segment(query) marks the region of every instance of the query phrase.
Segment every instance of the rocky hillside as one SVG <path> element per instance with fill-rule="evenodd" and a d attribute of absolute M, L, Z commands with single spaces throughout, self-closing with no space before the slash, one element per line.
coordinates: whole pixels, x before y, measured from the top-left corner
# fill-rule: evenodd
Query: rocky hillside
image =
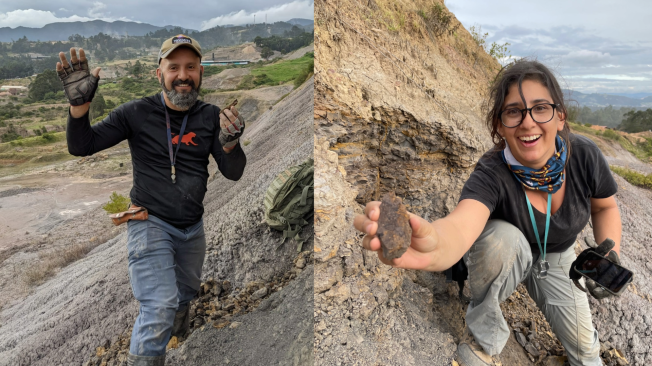
<path fill-rule="evenodd" d="M 312 131 L 313 80 L 311 79 L 254 121 L 249 122 L 243 140 L 251 141 L 244 148 L 248 158 L 248 165 L 242 178 L 237 182 L 228 181 L 218 174 L 211 177 L 204 204 L 206 209 L 204 220 L 207 239 L 207 253 L 203 271 L 205 282 L 202 291 L 202 299 L 193 305 L 193 332 L 187 340 L 169 351 L 170 364 L 215 364 L 215 360 L 238 365 L 312 365 L 312 268 L 310 252 L 312 248 L 312 227 L 305 228 L 302 235 L 306 240 L 301 254 L 297 254 L 295 241 L 288 241 L 281 245 L 281 233 L 269 231 L 263 223 L 263 195 L 272 179 L 287 167 L 303 162 L 313 154 Z M 138 311 L 138 305 L 132 294 L 127 273 L 126 236 L 125 232 L 98 246 L 84 258 L 68 266 L 21 301 L 5 305 L 0 314 L 0 365 L 125 365 L 129 332 Z"/>
<path fill-rule="evenodd" d="M 475 43 L 471 36 L 440 1 L 397 2 L 388 0 L 372 0 L 367 2 L 341 1 L 336 4 L 320 0 L 315 7 L 316 80 L 315 85 L 316 183 L 315 264 L 315 362 L 321 365 L 347 364 L 362 365 L 451 365 L 463 327 L 466 304 L 457 299 L 457 284 L 446 284 L 442 274 L 394 269 L 380 263 L 375 256 L 360 249 L 361 237 L 351 227 L 352 220 L 366 202 L 392 190 L 402 197 L 411 211 L 431 220 L 444 216 L 455 207 L 462 187 L 478 158 L 491 146 L 481 110 L 487 87 L 500 66 Z M 628 205 L 649 203 L 641 199 L 629 201 L 628 196 L 640 192 L 619 179 L 623 191 L 617 197 L 623 213 L 623 262 L 638 273 L 632 290 L 619 299 L 593 303 L 594 318 L 603 343 L 606 364 L 617 364 L 620 350 L 631 364 L 649 364 L 652 354 L 647 350 L 652 341 L 643 315 L 635 316 L 631 309 L 652 309 L 648 299 L 650 271 L 642 248 L 651 236 L 644 210 L 630 210 Z M 503 364 L 528 365 L 563 365 L 565 358 L 563 349 L 523 287 L 503 303 L 503 311 L 514 332 L 501 356 Z"/>

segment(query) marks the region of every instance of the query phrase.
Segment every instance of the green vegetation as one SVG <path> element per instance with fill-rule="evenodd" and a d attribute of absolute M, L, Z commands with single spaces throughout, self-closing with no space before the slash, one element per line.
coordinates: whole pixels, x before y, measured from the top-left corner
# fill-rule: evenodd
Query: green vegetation
<path fill-rule="evenodd" d="M 314 62 L 314 53 L 308 53 L 302 57 L 297 59 L 278 62 L 264 67 L 254 68 L 251 70 L 251 74 L 244 77 L 237 89 L 243 89 L 251 83 L 254 87 L 262 85 L 279 85 L 294 80 L 300 75 L 304 74 L 308 68 L 312 69 Z"/>
<path fill-rule="evenodd" d="M 621 176 L 631 184 L 645 188 L 652 189 L 652 174 L 645 175 L 635 171 L 628 169 L 614 166 L 610 166 L 610 169 L 615 173 Z"/>
<path fill-rule="evenodd" d="M 285 54 L 309 45 L 314 41 L 314 33 L 308 33 L 294 25 L 290 32 L 286 32 L 285 37 L 280 37 L 275 35 L 267 38 L 255 37 L 254 42 L 258 47 L 262 47 L 264 52 L 267 47 L 267 51 L 265 53 L 265 57 L 262 52 L 260 57 L 267 58 L 272 55 L 272 50 L 275 50 Z"/>
<path fill-rule="evenodd" d="M 104 113 L 93 114 L 93 119 L 102 114 L 106 114 L 117 106 L 132 100 L 155 94 L 161 90 L 161 86 L 156 77 L 143 77 L 139 79 L 130 77 L 124 77 L 113 83 L 107 83 L 99 86 L 96 96 L 101 93 L 106 105 L 103 109 Z M 101 109 L 98 105 L 98 110 Z"/>
<path fill-rule="evenodd" d="M 436 37 L 440 37 L 446 34 L 450 36 L 454 34 L 459 26 L 459 23 L 453 26 L 452 24 L 454 17 L 445 7 L 445 6 L 439 3 L 435 3 L 430 9 L 420 10 L 416 13 L 425 21 L 426 28 L 430 33 Z"/>
<path fill-rule="evenodd" d="M 131 74 L 138 78 L 140 78 L 142 74 L 146 71 L 144 66 L 141 64 L 139 60 L 136 60 L 135 64 L 133 66 L 129 71 Z"/>
<path fill-rule="evenodd" d="M 16 117 L 20 116 L 20 110 L 22 106 L 10 102 L 3 106 L 0 106 L 0 127 L 6 127 L 4 120 L 10 119 Z"/>
<path fill-rule="evenodd" d="M 35 101 L 40 101 L 45 100 L 47 95 L 50 99 L 60 91 L 63 95 L 61 82 L 55 70 L 53 69 L 48 69 L 37 75 L 34 81 L 30 86 L 28 94 L 29 98 Z"/>
<path fill-rule="evenodd" d="M 269 59 L 269 57 L 273 55 L 274 52 L 268 47 L 266 46 L 264 47 L 263 47 L 261 52 L 260 55 L 262 58 Z"/>
<path fill-rule="evenodd" d="M 641 110 L 637 111 L 631 110 L 623 115 L 623 119 L 619 127 L 621 130 L 632 133 L 644 131 L 652 130 L 652 109 L 648 109 L 644 111 Z"/>
<path fill-rule="evenodd" d="M 93 120 L 95 118 L 104 114 L 105 109 L 107 109 L 107 105 L 105 100 L 101 94 L 100 93 L 96 93 L 90 105 L 89 114 L 89 119 Z"/>
<path fill-rule="evenodd" d="M 306 66 L 301 73 L 300 72 L 294 80 L 294 84 L 295 88 L 297 88 L 303 84 L 310 76 L 310 75 L 314 74 L 314 60 L 313 58 L 312 62 L 309 62 Z M 311 53 L 314 56 L 315 55 Z"/>
<path fill-rule="evenodd" d="M 488 47 L 486 40 L 488 33 L 483 34 L 480 26 L 472 26 L 469 30 L 475 43 L 479 47 L 495 59 L 500 61 L 500 60 L 511 57 L 511 53 L 507 47 L 511 43 L 498 44 L 500 43 L 493 42 Z"/>
<path fill-rule="evenodd" d="M 627 107 L 615 108 L 612 106 L 601 108 L 590 108 L 586 106 L 580 108 L 577 106 L 567 106 L 568 113 L 568 117 L 571 121 L 594 125 L 604 126 L 612 128 L 617 128 L 623 121 L 623 117 L 629 112 L 638 110 L 633 107 Z M 626 131 L 629 132 L 639 132 L 637 131 Z M 619 129 L 623 130 L 625 129 L 619 128 Z"/>
<path fill-rule="evenodd" d="M 652 162 L 652 139 L 643 137 L 644 141 L 634 143 L 622 136 L 616 131 L 611 129 L 607 129 L 603 132 L 596 130 L 584 125 L 572 122 L 569 122 L 571 129 L 574 133 L 580 133 L 589 137 L 594 136 L 600 137 L 612 140 L 617 142 L 626 150 L 631 153 L 640 160 L 646 162 Z"/>
<path fill-rule="evenodd" d="M 20 137 L 16 139 L 12 140 L 2 140 L 9 143 L 0 145 L 0 152 L 3 152 L 7 150 L 12 147 L 30 147 L 47 145 L 54 142 L 65 141 L 65 132 L 47 132 L 42 134 L 39 136 L 26 137 L 24 138 Z"/>
<path fill-rule="evenodd" d="M 127 210 L 130 200 L 130 199 L 122 195 L 121 195 L 114 191 L 111 195 L 108 203 L 107 203 L 101 207 L 108 213 L 112 214 L 121 212 Z"/>
<path fill-rule="evenodd" d="M 19 139 L 21 139 L 21 137 L 17 132 L 13 124 L 9 124 L 8 131 L 3 134 L 0 137 L 3 142 L 7 142 L 12 141 Z"/>

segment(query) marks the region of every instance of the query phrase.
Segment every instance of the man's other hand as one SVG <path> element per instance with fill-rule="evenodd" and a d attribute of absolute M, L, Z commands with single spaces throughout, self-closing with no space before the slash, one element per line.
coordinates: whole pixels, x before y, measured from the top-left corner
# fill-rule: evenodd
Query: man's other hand
<path fill-rule="evenodd" d="M 74 47 L 69 50 L 71 58 L 69 63 L 64 53 L 60 51 L 59 56 L 61 61 L 57 62 L 56 69 L 58 75 L 64 86 L 64 92 L 71 106 L 70 113 L 74 118 L 78 118 L 88 113 L 89 105 L 93 98 L 98 85 L 100 68 L 94 69 L 92 73 L 89 71 L 88 62 L 83 49 L 79 48 L 79 59 L 77 53 Z"/>
<path fill-rule="evenodd" d="M 223 109 L 220 113 L 220 125 L 219 140 L 225 152 L 230 152 L 239 141 L 239 137 L 243 134 L 245 126 L 245 121 L 239 114 L 235 106 L 231 106 L 229 109 Z"/>

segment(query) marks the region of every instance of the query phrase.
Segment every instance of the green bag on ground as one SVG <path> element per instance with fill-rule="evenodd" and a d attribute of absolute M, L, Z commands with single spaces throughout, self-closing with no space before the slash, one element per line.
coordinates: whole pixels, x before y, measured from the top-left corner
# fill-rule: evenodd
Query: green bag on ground
<path fill-rule="evenodd" d="M 288 238 L 293 237 L 298 243 L 297 252 L 301 251 L 304 241 L 298 236 L 303 227 L 309 224 L 308 220 L 313 216 L 314 198 L 314 162 L 312 158 L 301 164 L 291 167 L 279 174 L 272 182 L 266 192 L 264 200 L 265 212 L 265 221 L 272 229 L 283 231 L 283 243 Z"/>

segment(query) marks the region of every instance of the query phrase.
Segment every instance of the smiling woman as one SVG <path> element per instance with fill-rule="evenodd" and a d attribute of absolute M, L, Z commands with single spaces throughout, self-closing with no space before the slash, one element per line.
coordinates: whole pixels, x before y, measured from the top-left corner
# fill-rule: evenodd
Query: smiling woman
<path fill-rule="evenodd" d="M 413 214 L 409 220 L 413 230 L 410 247 L 401 258 L 389 260 L 383 257 L 377 234 L 381 202 L 371 202 L 366 205 L 365 214 L 356 216 L 354 226 L 365 234 L 363 247 L 377 252 L 381 261 L 392 266 L 441 272 L 454 265 L 466 267 L 472 297 L 466 315 L 468 333 L 457 346 L 458 357 L 462 365 L 492 365 L 492 356 L 501 354 L 511 333 L 503 316 L 487 316 L 501 313 L 500 302 L 510 296 L 520 282 L 524 282 L 530 295 L 538 305 L 566 350 L 571 365 L 602 365 L 598 335 L 591 322 L 591 315 L 587 295 L 571 283 L 568 270 L 576 257 L 572 246 L 591 216 L 596 242 L 615 240 L 612 255 L 617 258 L 620 250 L 621 226 L 619 213 L 614 196 L 617 187 L 606 162 L 596 145 L 586 138 L 571 134 L 566 121 L 566 110 L 559 85 L 547 67 L 536 61 L 521 60 L 505 67 L 498 75 L 491 89 L 486 122 L 496 145 L 477 162 L 475 170 L 465 184 L 457 207 L 447 216 L 431 223 Z M 598 299 L 606 296 L 603 292 L 590 289 L 591 294 Z"/>

